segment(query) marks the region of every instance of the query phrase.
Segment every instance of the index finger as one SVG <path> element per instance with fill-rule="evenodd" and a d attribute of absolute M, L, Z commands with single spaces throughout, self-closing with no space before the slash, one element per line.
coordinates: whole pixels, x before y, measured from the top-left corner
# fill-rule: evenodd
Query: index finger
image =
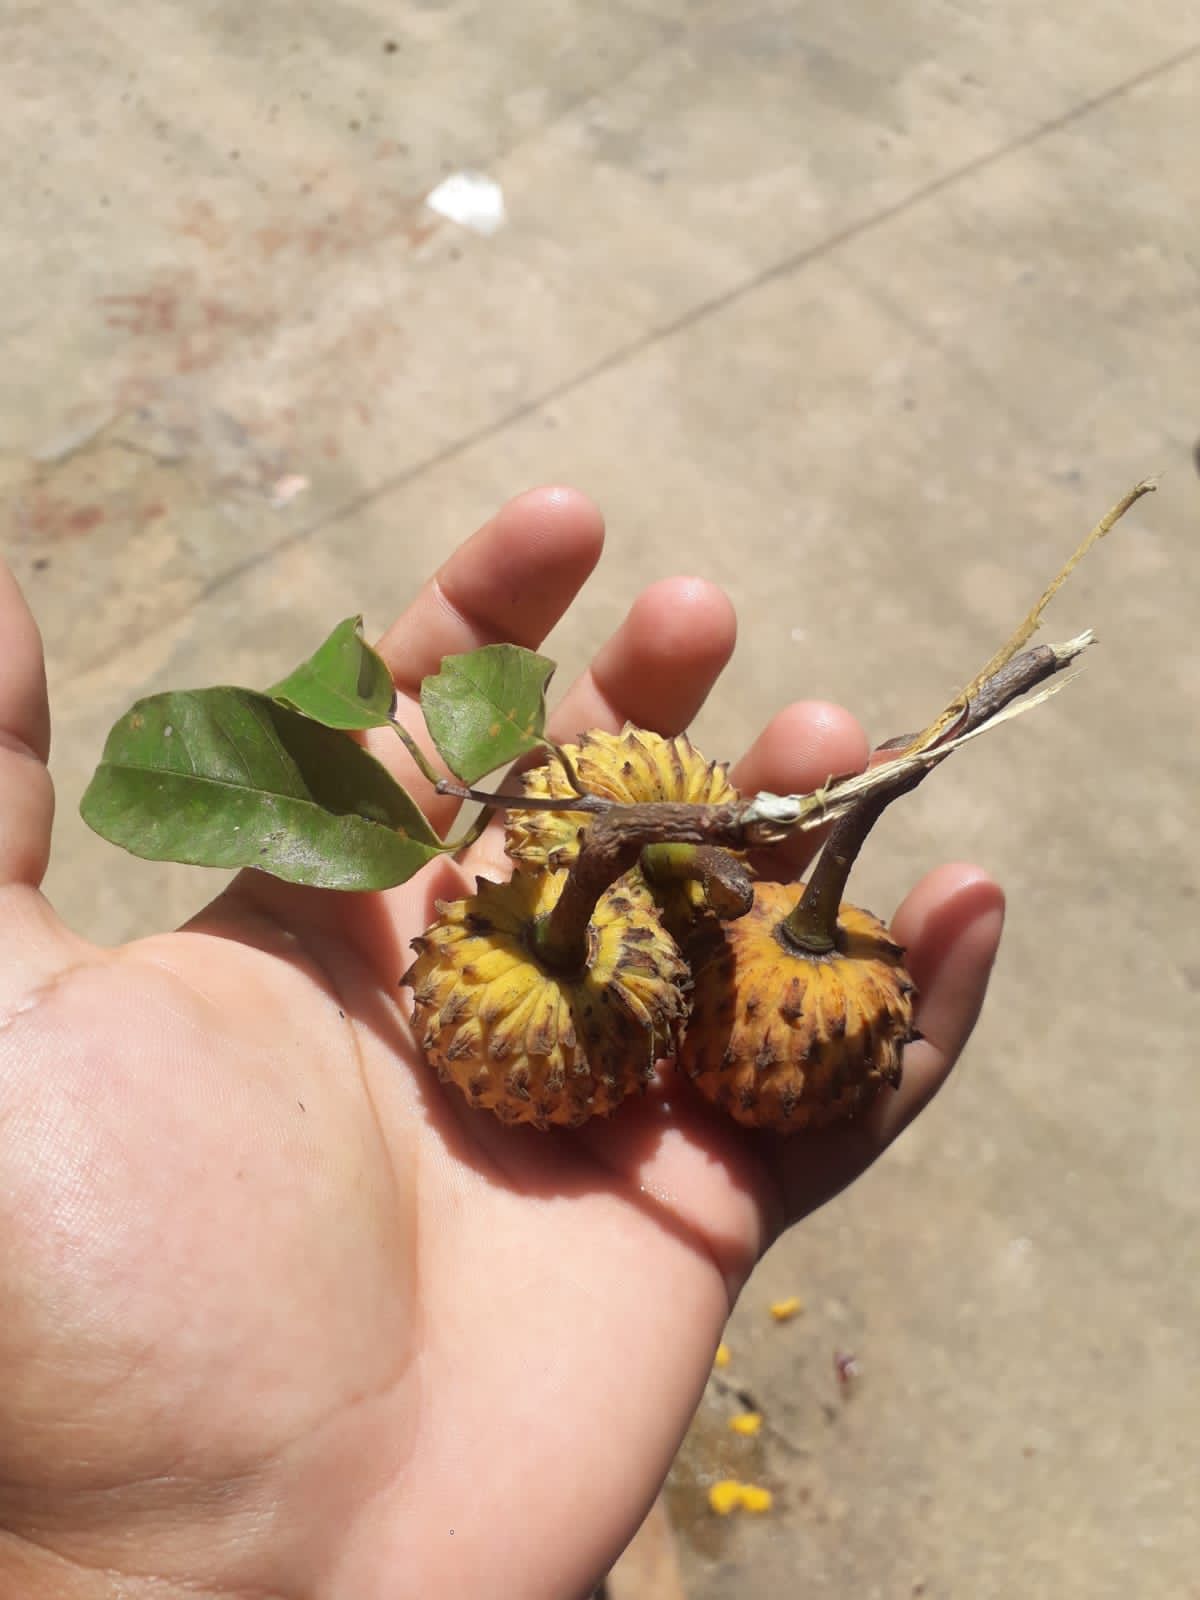
<path fill-rule="evenodd" d="M 599 560 L 604 538 L 603 518 L 592 502 L 573 489 L 555 486 L 532 490 L 513 499 L 452 554 L 424 586 L 404 613 L 389 627 L 377 645 L 401 694 L 416 697 L 423 678 L 437 670 L 444 656 L 470 651 L 491 643 L 508 642 L 535 649 L 560 618 Z"/>
<path fill-rule="evenodd" d="M 418 699 L 422 679 L 437 671 L 444 657 L 504 641 L 535 649 L 564 613 L 598 561 L 605 537 L 602 515 L 589 498 L 570 488 L 550 486 L 529 491 L 511 500 L 448 558 L 376 645 L 390 671 L 398 692 L 395 716 L 437 768 L 442 768 L 427 734 Z M 459 806 L 457 801 L 435 794 L 405 750 L 385 733 L 367 735 L 366 744 L 412 793 L 437 829 L 447 828 Z"/>

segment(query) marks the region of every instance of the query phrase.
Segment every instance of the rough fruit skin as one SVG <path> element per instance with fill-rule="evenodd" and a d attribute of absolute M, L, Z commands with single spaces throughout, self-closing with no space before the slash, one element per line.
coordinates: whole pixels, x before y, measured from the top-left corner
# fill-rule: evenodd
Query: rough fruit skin
<path fill-rule="evenodd" d="M 839 949 L 823 956 L 800 952 L 780 939 L 779 927 L 799 898 L 800 885 L 756 883 L 754 908 L 738 921 L 701 925 L 689 949 L 694 987 L 692 1014 L 678 1064 L 705 1097 L 745 1126 L 789 1132 L 822 1127 L 855 1114 L 867 1104 L 881 1084 L 899 1084 L 903 1046 L 911 1040 L 914 987 L 902 964 L 902 950 L 891 941 L 883 924 L 867 912 L 843 903 L 839 910 Z"/>
<path fill-rule="evenodd" d="M 589 928 L 590 959 L 584 972 L 569 976 L 547 970 L 535 957 L 527 940 L 532 924 L 554 906 L 567 873 L 550 874 L 518 874 L 506 885 L 479 880 L 474 897 L 438 905 L 439 918 L 413 946 L 418 956 L 401 981 L 414 989 L 413 1025 L 427 1058 L 442 1080 L 455 1083 L 473 1106 L 489 1109 L 505 1123 L 576 1126 L 592 1116 L 609 1114 L 629 1093 L 646 1088 L 658 1059 L 673 1052 L 687 1011 L 688 971 L 644 887 L 626 877 L 601 896 Z"/>
<path fill-rule="evenodd" d="M 739 797 L 728 779 L 726 765 L 707 762 L 684 734 L 669 739 L 627 723 L 619 735 L 596 729 L 581 735 L 577 744 L 564 746 L 585 791 L 623 803 L 666 801 L 714 804 L 729 802 Z M 590 820 L 585 813 L 510 811 L 506 827 L 506 852 L 522 869 L 568 867 L 578 855 L 580 839 Z M 568 799 L 574 792 L 561 762 L 557 758 L 523 775 L 524 792 L 530 796 Z"/>

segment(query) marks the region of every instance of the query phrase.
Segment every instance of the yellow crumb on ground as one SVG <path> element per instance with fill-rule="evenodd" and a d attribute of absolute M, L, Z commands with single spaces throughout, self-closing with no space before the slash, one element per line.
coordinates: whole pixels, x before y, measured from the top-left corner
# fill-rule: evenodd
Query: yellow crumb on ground
<path fill-rule="evenodd" d="M 760 1432 L 763 1421 L 762 1415 L 755 1412 L 746 1412 L 731 1416 L 728 1420 L 728 1425 L 731 1430 L 740 1435 L 747 1436 L 755 1436 Z"/>
<path fill-rule="evenodd" d="M 717 1368 L 724 1368 L 728 1366 L 731 1360 L 731 1353 L 727 1344 L 721 1341 L 716 1351 L 713 1365 Z"/>
<path fill-rule="evenodd" d="M 803 1301 L 797 1296 L 794 1296 L 772 1303 L 770 1307 L 770 1315 L 778 1322 L 784 1322 L 790 1320 L 803 1310 Z"/>
<path fill-rule="evenodd" d="M 726 1479 L 715 1483 L 709 1488 L 708 1498 L 711 1509 L 720 1516 L 727 1516 L 735 1510 L 742 1509 L 753 1515 L 760 1515 L 769 1511 L 774 1503 L 771 1491 L 760 1486 Z"/>
<path fill-rule="evenodd" d="M 711 1509 L 721 1516 L 727 1516 L 742 1504 L 743 1486 L 734 1480 L 720 1480 L 710 1487 L 708 1497 Z"/>
<path fill-rule="evenodd" d="M 743 1509 L 752 1514 L 763 1514 L 770 1511 L 773 1501 L 773 1497 L 771 1491 L 763 1487 L 744 1483 L 741 1487 L 741 1502 Z"/>

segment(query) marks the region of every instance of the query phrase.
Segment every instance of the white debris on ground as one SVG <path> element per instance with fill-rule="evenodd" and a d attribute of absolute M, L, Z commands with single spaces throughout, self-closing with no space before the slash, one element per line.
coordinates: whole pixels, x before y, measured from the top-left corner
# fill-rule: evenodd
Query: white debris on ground
<path fill-rule="evenodd" d="M 485 236 L 496 233 L 507 221 L 503 192 L 499 184 L 484 174 L 472 171 L 460 171 L 447 177 L 425 197 L 425 204 L 437 214 Z"/>

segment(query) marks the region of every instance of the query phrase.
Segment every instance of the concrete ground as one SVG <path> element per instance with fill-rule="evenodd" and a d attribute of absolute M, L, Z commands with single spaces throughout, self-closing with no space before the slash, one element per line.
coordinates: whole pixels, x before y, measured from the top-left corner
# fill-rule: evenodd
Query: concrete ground
<path fill-rule="evenodd" d="M 885 912 L 919 872 L 948 856 L 981 860 L 1007 884 L 1011 916 L 989 1006 L 961 1073 L 916 1130 L 866 1181 L 771 1251 L 727 1333 L 733 1357 L 705 1402 L 670 1488 L 688 1596 L 1171 1597 L 1200 1594 L 1196 1572 L 1200 1088 L 1193 1039 L 1200 985 L 1196 616 L 1200 490 L 1192 455 L 1200 420 L 1200 16 L 1185 2 L 894 0 L 842 7 L 778 0 L 325 1 L 8 1 L 2 14 L 5 230 L 0 246 L 3 545 L 44 625 L 57 715 L 58 851 L 48 889 L 78 928 L 111 940 L 184 916 L 213 889 L 204 873 L 129 862 L 86 831 L 75 808 L 109 725 L 137 694 L 212 681 L 270 682 L 351 611 L 380 630 L 432 565 L 509 494 L 540 480 L 574 481 L 604 506 L 611 531 L 602 570 L 550 647 L 569 675 L 649 579 L 691 569 L 726 586 L 742 618 L 739 656 L 696 730 L 706 752 L 731 756 L 780 703 L 803 694 L 844 700 L 880 738 L 918 724 L 986 658 L 1089 524 L 1140 476 L 1162 479 L 1057 601 L 1048 638 L 1095 626 L 1102 640 L 1080 681 L 1032 719 L 983 741 L 886 818 L 856 877 L 856 898 Z M 488 237 L 431 215 L 422 196 L 459 168 L 483 169 L 504 186 L 508 224 Z M 770 1517 L 718 1523 L 705 1509 L 706 1482 L 727 1467 L 775 1488 Z M 759 1440 L 737 1440 L 724 1426 L 739 1389 L 768 1417 Z M 767 1304 L 795 1292 L 806 1309 L 776 1325 Z M 834 1354 L 853 1354 L 859 1377 L 840 1384 Z"/>

